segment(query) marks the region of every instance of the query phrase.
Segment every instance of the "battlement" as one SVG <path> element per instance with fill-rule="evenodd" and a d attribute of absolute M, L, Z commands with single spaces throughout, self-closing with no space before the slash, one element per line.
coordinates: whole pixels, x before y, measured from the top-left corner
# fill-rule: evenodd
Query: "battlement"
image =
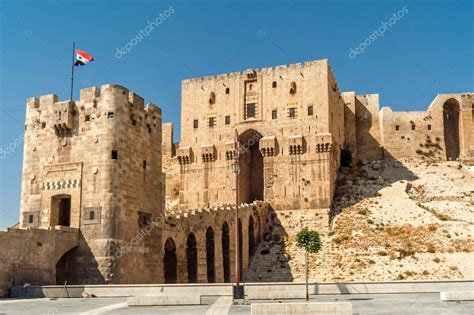
<path fill-rule="evenodd" d="M 235 214 L 236 205 L 219 205 L 221 206 L 198 208 L 200 209 L 189 209 L 183 210 L 167 215 L 166 216 L 164 221 L 167 226 L 173 230 L 179 231 L 184 226 L 194 225 L 199 226 L 199 222 L 210 222 L 214 220 L 218 214 L 232 219 Z M 239 214 L 245 214 L 245 212 L 257 210 L 260 213 L 269 209 L 269 204 L 264 201 L 255 201 L 249 204 L 244 202 L 239 206 Z"/>
<path fill-rule="evenodd" d="M 73 103 L 77 105 L 81 104 L 94 103 L 94 106 L 102 100 L 107 99 L 118 100 L 116 101 L 127 103 L 133 108 L 145 114 L 155 114 L 161 116 L 162 112 L 160 108 L 154 104 L 150 103 L 145 104 L 144 98 L 134 92 L 130 92 L 127 88 L 116 84 L 104 84 L 99 88 L 94 86 L 86 88 L 80 90 L 80 96 L 79 100 L 74 100 Z M 59 101 L 58 95 L 52 94 L 29 98 L 27 101 L 27 108 L 44 109 L 49 109 L 55 107 L 57 103 L 63 103 L 66 101 Z"/>
<path fill-rule="evenodd" d="M 329 64 L 328 59 L 322 59 L 318 60 L 309 61 L 302 63 L 297 63 L 267 67 L 262 68 L 258 69 L 248 69 L 244 71 L 233 72 L 225 74 L 220 74 L 209 76 L 192 78 L 186 79 L 182 81 L 183 84 L 209 81 L 227 79 L 239 78 L 246 75 L 249 70 L 256 71 L 258 73 L 271 74 L 272 72 L 276 72 L 292 70 L 300 70 L 306 67 L 313 66 L 317 64 L 322 64 L 324 63 Z"/>

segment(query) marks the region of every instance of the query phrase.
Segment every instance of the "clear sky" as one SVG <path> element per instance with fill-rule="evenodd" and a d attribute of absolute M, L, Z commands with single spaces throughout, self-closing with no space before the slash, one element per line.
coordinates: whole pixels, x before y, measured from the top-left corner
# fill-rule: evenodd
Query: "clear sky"
<path fill-rule="evenodd" d="M 76 96 L 81 88 L 117 82 L 163 108 L 164 120 L 175 123 L 175 135 L 179 138 L 180 81 L 187 78 L 328 58 L 342 91 L 353 90 L 358 94 L 379 93 L 381 105 L 390 106 L 395 110 L 425 110 L 437 93 L 473 92 L 473 1 L 452 0 L 440 1 L 298 1 L 294 0 L 252 1 L 180 1 L 176 2 L 154 1 L 44 1 L 0 0 L 0 227 L 18 223 L 21 179 L 25 99 L 55 92 L 61 100 L 69 98 L 71 43 L 75 39 L 77 48 L 85 50 L 94 56 L 95 62 L 76 70 Z M 125 54 L 118 53 L 123 46 L 129 49 Z"/>

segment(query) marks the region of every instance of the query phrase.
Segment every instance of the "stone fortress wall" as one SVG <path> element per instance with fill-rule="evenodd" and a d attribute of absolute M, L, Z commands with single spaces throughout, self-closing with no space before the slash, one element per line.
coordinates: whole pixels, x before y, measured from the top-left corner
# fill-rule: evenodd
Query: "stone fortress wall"
<path fill-rule="evenodd" d="M 235 210 L 236 178 L 232 165 L 239 152 L 240 173 L 238 185 L 242 242 L 242 273 L 244 277 L 259 239 L 275 234 L 268 222 L 280 221 L 282 233 L 306 218 L 323 233 L 327 232 L 338 170 L 343 150 L 351 154 L 353 161 L 408 157 L 436 160 L 461 160 L 466 163 L 474 163 L 474 94 L 439 94 L 426 112 L 396 113 L 385 107 L 380 110 L 378 94 L 358 96 L 353 92 L 341 93 L 327 59 L 302 63 L 182 81 L 181 142 L 173 143 L 173 124 L 163 124 L 160 109 L 151 103 L 145 107 L 143 98 L 123 87 L 111 84 L 81 90 L 80 100 L 59 102 L 55 94 L 27 100 L 20 223 L 23 232 L 14 237 L 29 242 L 37 229 L 53 235 L 56 225 L 79 229 L 78 245 L 70 249 L 62 248 L 52 235 L 45 238 L 46 247 L 57 248 L 56 274 L 48 273 L 48 281 L 76 283 L 230 282 L 235 274 Z M 13 234 L 0 234 L 0 243 Z M 0 270 L 10 270 L 5 264 L 2 260 Z M 20 250 L 29 250 L 30 242 Z M 235 151 L 236 139 L 240 149 Z"/>

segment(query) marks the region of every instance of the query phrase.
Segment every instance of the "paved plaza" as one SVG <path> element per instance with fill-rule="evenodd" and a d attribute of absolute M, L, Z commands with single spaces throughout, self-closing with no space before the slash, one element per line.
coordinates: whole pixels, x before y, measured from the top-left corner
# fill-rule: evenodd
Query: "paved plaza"
<path fill-rule="evenodd" d="M 189 314 L 219 315 L 224 314 L 250 314 L 250 305 L 235 306 L 231 304 L 231 297 L 202 297 L 202 305 L 188 306 L 127 307 L 126 298 L 54 299 L 0 299 L 0 314 L 45 314 L 49 315 L 64 314 L 78 314 L 82 315 L 93 314 L 164 314 L 168 315 Z M 311 296 L 312 301 L 330 302 L 335 301 L 352 302 L 354 314 L 428 314 L 432 315 L 439 314 L 473 314 L 474 302 L 441 302 L 438 293 L 417 293 L 415 294 L 377 294 L 327 295 Z M 263 301 L 250 301 L 260 303 L 279 302 L 267 300 Z"/>

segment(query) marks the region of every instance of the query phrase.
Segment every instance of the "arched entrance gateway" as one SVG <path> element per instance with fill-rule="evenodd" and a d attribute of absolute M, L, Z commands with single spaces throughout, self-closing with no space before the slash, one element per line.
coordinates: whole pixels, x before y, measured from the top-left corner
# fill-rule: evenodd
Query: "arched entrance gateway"
<path fill-rule="evenodd" d="M 206 253 L 207 273 L 207 277 L 208 283 L 214 283 L 215 281 L 215 254 L 214 233 L 212 227 L 208 227 L 206 231 Z"/>
<path fill-rule="evenodd" d="M 259 149 L 259 141 L 262 137 L 262 135 L 253 129 L 249 129 L 241 134 L 239 137 L 240 149 L 240 164 L 241 170 L 239 178 L 239 191 L 240 201 L 250 203 L 256 200 L 263 200 L 264 192 L 263 158 Z"/>
<path fill-rule="evenodd" d="M 224 282 L 228 283 L 229 281 L 230 283 L 230 240 L 229 227 L 227 223 L 228 222 L 224 222 L 222 228 L 222 248 L 223 266 L 223 270 Z"/>
<path fill-rule="evenodd" d="M 168 238 L 165 243 L 165 252 L 163 260 L 164 271 L 165 283 L 177 283 L 177 264 L 176 247 L 174 241 L 170 238 Z"/>
<path fill-rule="evenodd" d="M 198 267 L 197 263 L 198 261 L 197 242 L 194 234 L 190 233 L 188 236 L 187 241 L 186 255 L 187 259 L 187 267 L 188 283 L 197 283 L 198 281 Z"/>
<path fill-rule="evenodd" d="M 458 159 L 460 154 L 459 135 L 459 111 L 460 109 L 458 101 L 452 98 L 446 101 L 443 106 L 443 118 L 444 134 L 446 154 L 446 160 L 454 160 Z"/>

